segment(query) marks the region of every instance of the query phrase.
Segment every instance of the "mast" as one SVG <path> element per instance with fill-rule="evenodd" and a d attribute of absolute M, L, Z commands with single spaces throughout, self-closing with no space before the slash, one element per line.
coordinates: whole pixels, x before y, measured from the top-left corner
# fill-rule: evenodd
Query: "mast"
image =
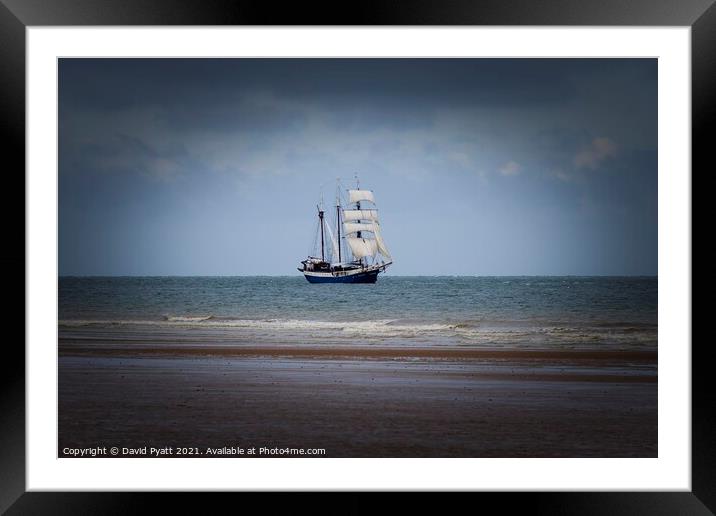
<path fill-rule="evenodd" d="M 357 187 L 357 190 L 360 190 L 360 185 L 359 181 L 358 176 L 359 175 L 355 174 L 356 183 Z M 362 209 L 360 207 L 360 201 L 356 201 L 356 209 L 358 210 Z M 357 238 L 362 238 L 362 233 L 363 232 L 359 231 L 356 234 Z M 363 265 L 362 258 L 363 257 L 359 258 L 359 262 Z M 358 220 L 357 222 L 359 223 L 362 221 Z"/>
<path fill-rule="evenodd" d="M 337 189 L 336 210 L 337 216 L 337 225 L 336 223 L 337 230 L 338 252 L 338 263 L 342 263 L 341 250 L 341 228 L 340 205 L 340 180 L 337 180 L 338 184 Z"/>
<path fill-rule="evenodd" d="M 324 241 L 324 211 L 319 208 L 318 214 L 319 214 L 320 225 L 321 229 L 321 258 L 325 263 Z"/>

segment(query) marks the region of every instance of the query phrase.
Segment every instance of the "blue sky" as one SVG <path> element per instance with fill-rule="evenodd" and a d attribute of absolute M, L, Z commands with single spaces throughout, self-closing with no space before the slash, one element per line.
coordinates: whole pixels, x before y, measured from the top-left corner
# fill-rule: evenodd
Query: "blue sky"
<path fill-rule="evenodd" d="M 336 177 L 350 178 L 359 173 L 362 187 L 375 190 L 384 236 L 395 262 L 390 275 L 652 275 L 657 272 L 657 61 L 650 59 L 61 59 L 59 67 L 59 271 L 63 275 L 291 275 L 310 250 L 315 234 L 315 208 L 322 186 L 330 198 Z"/>

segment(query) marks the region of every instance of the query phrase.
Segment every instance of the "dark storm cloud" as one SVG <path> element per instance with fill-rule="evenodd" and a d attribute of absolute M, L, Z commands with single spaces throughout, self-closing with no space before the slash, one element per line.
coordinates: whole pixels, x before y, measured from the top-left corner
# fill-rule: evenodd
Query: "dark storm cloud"
<path fill-rule="evenodd" d="M 153 105 L 220 104 L 239 98 L 241 94 L 256 91 L 268 91 L 280 96 L 302 100 L 317 98 L 324 102 L 342 103 L 349 99 L 369 99 L 373 102 L 408 104 L 423 100 L 445 105 L 456 104 L 509 103 L 560 102 L 576 93 L 570 78 L 591 70 L 591 66 L 579 61 L 523 59 L 508 60 L 432 59 L 401 60 L 389 59 L 241 59 L 64 59 L 61 66 L 60 81 L 66 89 L 62 100 L 71 105 L 101 109 L 126 109 L 130 107 Z M 625 63 L 613 63 L 610 71 L 621 68 Z"/>

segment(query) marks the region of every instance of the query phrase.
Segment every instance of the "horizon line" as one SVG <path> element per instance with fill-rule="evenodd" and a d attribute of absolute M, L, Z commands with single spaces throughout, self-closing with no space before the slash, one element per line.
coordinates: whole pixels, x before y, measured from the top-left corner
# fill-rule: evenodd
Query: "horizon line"
<path fill-rule="evenodd" d="M 240 278 L 263 277 L 288 278 L 300 278 L 300 275 L 280 275 L 258 274 L 227 275 L 215 274 L 168 274 L 164 275 L 150 274 L 146 275 L 126 274 L 58 274 L 58 278 L 69 278 L 73 277 L 78 278 L 195 278 L 199 277 L 208 278 Z M 658 274 L 495 274 L 475 275 L 453 274 L 415 274 L 411 275 L 401 274 L 393 274 L 385 277 L 459 277 L 480 278 L 529 277 L 601 277 L 605 278 L 642 277 L 658 277 Z"/>

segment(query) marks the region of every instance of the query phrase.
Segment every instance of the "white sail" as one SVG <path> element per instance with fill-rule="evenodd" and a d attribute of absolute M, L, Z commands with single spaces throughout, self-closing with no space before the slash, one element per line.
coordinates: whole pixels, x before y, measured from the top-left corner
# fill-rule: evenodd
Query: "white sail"
<path fill-rule="evenodd" d="M 347 235 L 361 231 L 368 231 L 373 232 L 376 224 L 372 223 L 363 223 L 345 222 L 343 225 L 344 229 L 344 233 Z"/>
<path fill-rule="evenodd" d="M 346 238 L 355 258 L 359 259 L 368 256 L 374 256 L 378 250 L 377 241 L 373 239 L 350 237 Z"/>
<path fill-rule="evenodd" d="M 378 252 L 389 260 L 393 259 L 392 258 L 382 237 L 379 224 L 375 224 L 373 231 L 374 234 Z"/>
<path fill-rule="evenodd" d="M 374 221 L 378 221 L 378 215 L 377 210 L 343 210 L 343 220 L 346 221 L 367 220 Z"/>
<path fill-rule="evenodd" d="M 327 228 L 329 236 L 331 240 L 333 253 L 332 256 L 332 261 L 337 263 L 339 254 L 338 251 L 338 244 L 330 225 L 326 220 L 325 225 L 326 229 Z"/>
<path fill-rule="evenodd" d="M 369 190 L 349 190 L 349 202 L 354 203 L 362 201 L 369 201 L 375 203 L 373 192 Z"/>

